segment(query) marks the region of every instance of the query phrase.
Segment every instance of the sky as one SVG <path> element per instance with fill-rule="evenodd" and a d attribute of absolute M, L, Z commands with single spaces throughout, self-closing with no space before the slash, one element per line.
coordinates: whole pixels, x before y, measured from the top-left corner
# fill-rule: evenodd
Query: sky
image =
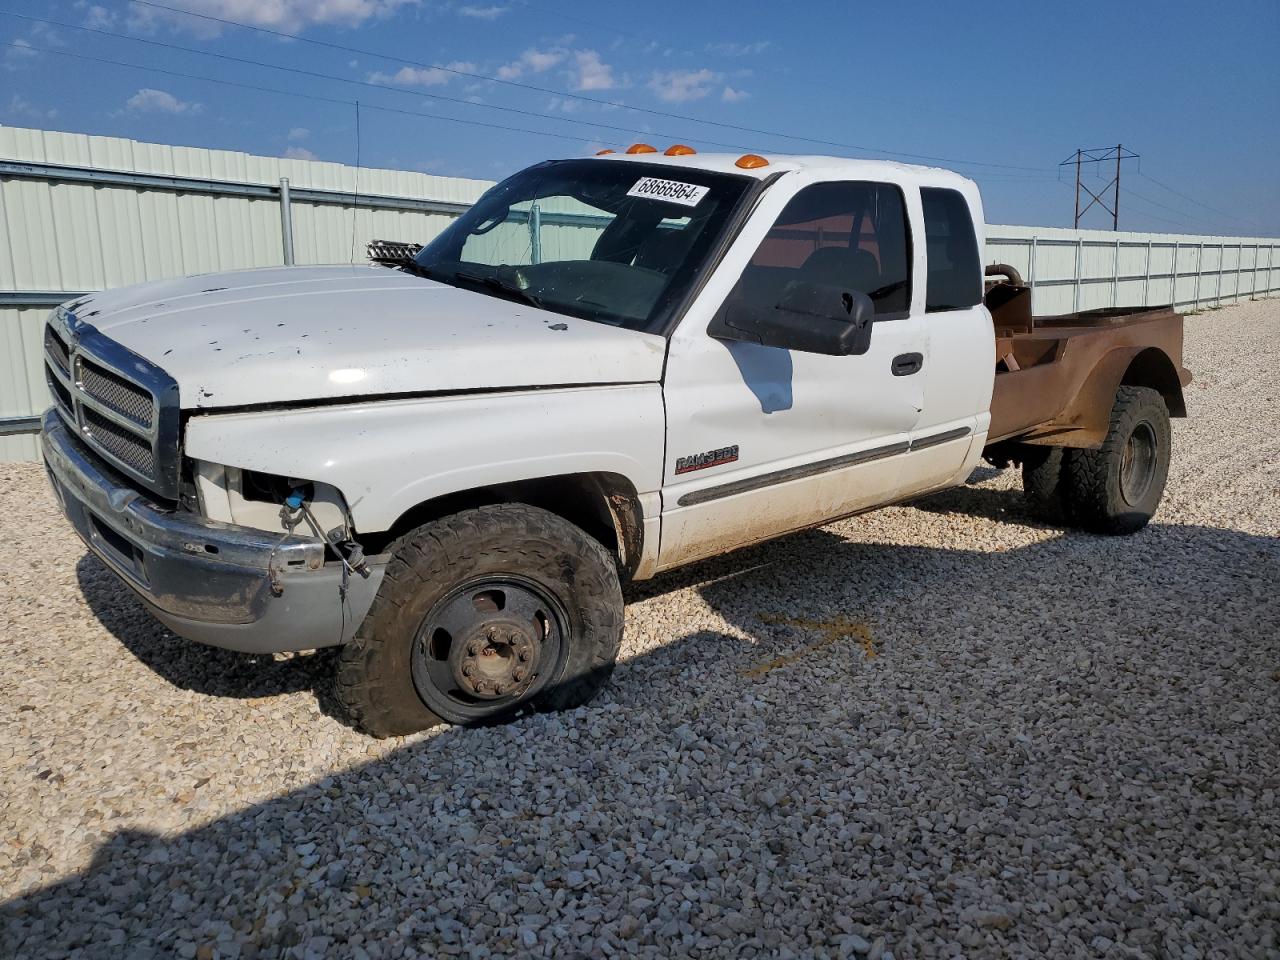
<path fill-rule="evenodd" d="M 903 160 L 953 168 L 979 181 L 990 223 L 1071 226 L 1075 168 L 1058 166 L 1079 148 L 1123 147 L 1140 156 L 1121 165 L 1121 230 L 1280 236 L 1280 3 L 1275 0 L 1143 0 L 1009 3 L 1006 7 L 960 1 L 764 3 L 741 0 L 649 0 L 645 3 L 578 3 L 554 0 L 0 0 L 0 123 L 5 124 L 485 179 L 497 179 L 541 159 L 582 155 L 635 142 L 770 154 L 815 153 Z M 1115 173 L 1113 163 L 1085 166 L 1085 183 L 1099 193 Z M 1110 229 L 1111 217 L 1095 205 L 1081 225 Z"/>

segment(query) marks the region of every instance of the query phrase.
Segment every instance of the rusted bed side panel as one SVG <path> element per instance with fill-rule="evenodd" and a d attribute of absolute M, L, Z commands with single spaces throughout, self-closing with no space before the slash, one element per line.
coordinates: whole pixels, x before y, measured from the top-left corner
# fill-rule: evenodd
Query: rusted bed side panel
<path fill-rule="evenodd" d="M 1037 318 L 1032 332 L 997 338 L 997 359 L 1020 369 L 999 370 L 995 378 L 988 443 L 1014 438 L 1031 443 L 1096 448 L 1105 436 L 1117 387 L 1130 381 L 1160 389 L 1174 415 L 1185 415 L 1180 388 L 1190 381 L 1190 373 L 1182 367 L 1183 320 L 1170 308 L 1133 313 L 1112 312 L 1077 316 Z M 1032 358 L 1035 362 L 1021 366 L 1017 357 Z"/>

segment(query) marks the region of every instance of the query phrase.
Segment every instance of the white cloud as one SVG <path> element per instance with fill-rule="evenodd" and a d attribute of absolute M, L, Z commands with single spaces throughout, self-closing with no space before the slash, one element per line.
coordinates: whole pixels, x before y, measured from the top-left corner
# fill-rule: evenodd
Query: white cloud
<path fill-rule="evenodd" d="M 416 4 L 418 0 L 166 0 L 167 5 L 197 14 L 288 32 L 297 32 L 315 25 L 331 25 L 357 27 L 374 18 L 387 17 L 403 6 Z M 162 22 L 172 28 L 206 36 L 219 34 L 223 24 L 162 9 L 137 7 L 131 15 L 132 26 L 147 28 Z"/>
<path fill-rule="evenodd" d="M 318 160 L 318 158 L 311 150 L 298 146 L 291 146 L 286 149 L 282 155 L 283 158 L 288 159 L 312 161 Z"/>
<path fill-rule="evenodd" d="M 723 56 L 739 57 L 757 55 L 770 49 L 773 45 L 771 41 L 757 41 L 752 43 L 724 42 L 711 43 L 706 46 L 707 52 Z"/>
<path fill-rule="evenodd" d="M 580 91 L 603 90 L 612 89 L 615 85 L 611 66 L 602 61 L 599 54 L 593 50 L 579 50 L 574 53 L 574 73 L 571 80 L 575 89 Z"/>
<path fill-rule="evenodd" d="M 311 132 L 308 128 L 302 127 L 294 127 L 289 130 L 287 134 L 287 140 L 291 142 L 298 142 L 309 138 Z"/>
<path fill-rule="evenodd" d="M 459 8 L 458 12 L 461 16 L 488 21 L 495 20 L 508 10 L 508 7 L 495 5 L 489 6 L 482 6 L 466 5 Z"/>
<path fill-rule="evenodd" d="M 55 118 L 58 113 L 58 109 L 44 109 L 36 106 L 18 94 L 13 94 L 10 99 L 5 112 L 12 116 L 25 117 L 42 120 Z"/>
<path fill-rule="evenodd" d="M 11 45 L 6 48 L 4 56 L 4 65 L 7 70 L 14 71 L 29 63 L 39 56 L 39 52 L 33 49 L 30 43 L 24 39 L 13 40 Z"/>
<path fill-rule="evenodd" d="M 699 70 L 679 70 L 654 72 L 648 85 L 660 99 L 666 102 L 681 102 L 702 99 L 710 93 L 714 84 L 720 79 L 719 75 L 704 68 Z"/>
<path fill-rule="evenodd" d="M 582 106 L 582 101 L 558 97 L 552 97 L 548 102 L 546 107 L 547 111 L 556 112 L 572 113 L 579 111 Z"/>
<path fill-rule="evenodd" d="M 173 115 L 199 113 L 203 109 L 200 103 L 181 100 L 166 91 L 152 88 L 142 88 L 126 102 L 126 107 L 129 111 L 138 113 L 151 112 L 165 113 Z"/>
<path fill-rule="evenodd" d="M 116 12 L 95 4 L 87 7 L 82 25 L 92 29 L 106 29 L 114 26 L 117 18 Z"/>
<path fill-rule="evenodd" d="M 721 100 L 727 103 L 735 103 L 740 102 L 748 98 L 750 94 L 743 90 L 726 85 L 721 94 Z"/>
<path fill-rule="evenodd" d="M 514 61 L 499 67 L 496 74 L 499 79 L 508 80 L 516 79 L 527 73 L 541 73 L 561 63 L 569 53 L 565 49 L 559 48 L 540 50 L 532 48 L 526 50 Z"/>
<path fill-rule="evenodd" d="M 367 78 L 370 83 L 389 83 L 409 87 L 417 86 L 427 87 L 444 85 L 461 73 L 474 73 L 478 70 L 476 64 L 469 62 L 455 62 L 447 64 L 445 68 L 434 67 L 424 68 L 403 67 L 393 75 L 380 72 L 371 73 Z"/>

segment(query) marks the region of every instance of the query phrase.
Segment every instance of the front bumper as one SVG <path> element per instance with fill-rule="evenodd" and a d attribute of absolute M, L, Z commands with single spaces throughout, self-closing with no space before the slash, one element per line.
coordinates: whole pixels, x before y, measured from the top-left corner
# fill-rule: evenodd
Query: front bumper
<path fill-rule="evenodd" d="M 294 651 L 342 644 L 351 638 L 371 606 L 385 567 L 371 562 L 370 577 L 350 576 L 345 598 L 342 594 L 342 564 L 325 561 L 325 544 L 318 538 L 282 534 L 212 521 L 152 502 L 95 459 L 75 437 L 53 409 L 43 418 L 41 439 L 46 467 L 63 511 L 90 550 L 135 591 L 162 623 L 183 637 L 219 647 L 255 653 Z"/>

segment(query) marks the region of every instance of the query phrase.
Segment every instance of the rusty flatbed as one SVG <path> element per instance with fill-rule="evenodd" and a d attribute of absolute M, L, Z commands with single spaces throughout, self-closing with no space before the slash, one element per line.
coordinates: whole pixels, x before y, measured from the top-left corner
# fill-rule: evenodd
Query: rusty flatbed
<path fill-rule="evenodd" d="M 996 330 L 996 369 L 987 448 L 1000 444 L 1023 443 L 1096 449 L 1105 438 L 1117 389 L 1124 384 L 1152 387 L 1162 393 L 1172 417 L 1186 417 L 1182 388 L 1191 381 L 1191 373 L 1182 365 L 1183 319 L 1171 306 L 1138 310 L 1110 309 L 1033 319 L 1030 312 L 1030 290 L 1012 268 L 1001 265 L 988 268 L 988 275 L 1005 275 L 1008 279 L 988 285 L 987 302 Z"/>

